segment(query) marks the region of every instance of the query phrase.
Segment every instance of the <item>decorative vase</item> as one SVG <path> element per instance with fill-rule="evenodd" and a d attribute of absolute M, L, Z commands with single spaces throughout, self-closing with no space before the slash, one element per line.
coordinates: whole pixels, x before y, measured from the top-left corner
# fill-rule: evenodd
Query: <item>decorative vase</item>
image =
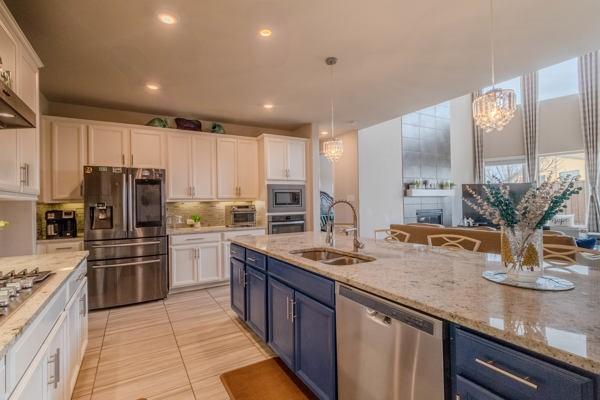
<path fill-rule="evenodd" d="M 543 270 L 543 234 L 541 229 L 522 229 L 515 227 L 511 228 L 502 228 L 501 239 L 501 259 L 507 269 L 507 274 L 510 279 L 517 282 L 532 283 L 542 276 Z"/>
<path fill-rule="evenodd" d="M 201 228 L 202 226 L 201 222 L 196 222 L 192 225 L 196 228 Z"/>

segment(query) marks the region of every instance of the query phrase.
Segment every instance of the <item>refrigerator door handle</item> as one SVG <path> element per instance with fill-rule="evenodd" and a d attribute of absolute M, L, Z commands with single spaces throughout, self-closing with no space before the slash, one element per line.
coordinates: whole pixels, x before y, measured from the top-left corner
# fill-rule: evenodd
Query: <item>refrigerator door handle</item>
<path fill-rule="evenodd" d="M 128 222 L 129 230 L 131 233 L 134 229 L 133 224 L 133 203 L 134 197 L 132 179 L 131 173 L 129 173 L 128 176 L 128 194 L 129 192 L 128 199 Z"/>
<path fill-rule="evenodd" d="M 122 191 L 122 201 L 123 203 L 122 208 L 123 222 L 122 220 L 123 227 L 123 231 L 127 232 L 128 231 L 127 220 L 127 207 L 128 199 L 127 188 L 126 175 L 125 172 L 122 176 L 122 184 L 123 182 Z"/>

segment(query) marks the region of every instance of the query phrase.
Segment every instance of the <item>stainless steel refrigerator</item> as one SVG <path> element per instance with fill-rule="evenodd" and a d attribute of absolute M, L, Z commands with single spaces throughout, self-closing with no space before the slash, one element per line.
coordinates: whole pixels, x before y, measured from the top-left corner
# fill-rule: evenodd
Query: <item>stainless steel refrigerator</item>
<path fill-rule="evenodd" d="M 165 196 L 165 171 L 161 169 L 151 169 L 93 166 L 84 166 L 84 202 L 85 222 L 84 245 L 90 254 L 88 258 L 88 284 L 90 309 L 105 308 L 159 299 L 166 297 L 168 288 L 168 271 Z"/>

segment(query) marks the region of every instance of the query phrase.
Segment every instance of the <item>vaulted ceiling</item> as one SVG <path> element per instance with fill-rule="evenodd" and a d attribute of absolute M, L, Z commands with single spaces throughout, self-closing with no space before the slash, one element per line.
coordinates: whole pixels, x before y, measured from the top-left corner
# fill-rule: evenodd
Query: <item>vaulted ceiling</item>
<path fill-rule="evenodd" d="M 489 1 L 482 0 L 195 0 L 4 0 L 45 64 L 41 77 L 41 89 L 49 100 L 169 115 L 181 115 L 291 129 L 308 122 L 327 124 L 329 110 L 330 76 L 324 60 L 328 55 L 340 58 L 335 70 L 336 122 L 343 128 L 368 126 L 466 93 L 489 83 Z M 497 73 L 500 80 L 572 57 L 600 47 L 600 0 L 496 0 Z M 177 16 L 178 24 L 165 25 L 156 18 L 161 11 Z M 266 26 L 274 32 L 270 38 L 261 38 L 257 32 Z M 150 92 L 144 85 L 150 81 L 160 84 L 160 90 Z M 270 111 L 262 107 L 265 102 L 275 105 Z"/>

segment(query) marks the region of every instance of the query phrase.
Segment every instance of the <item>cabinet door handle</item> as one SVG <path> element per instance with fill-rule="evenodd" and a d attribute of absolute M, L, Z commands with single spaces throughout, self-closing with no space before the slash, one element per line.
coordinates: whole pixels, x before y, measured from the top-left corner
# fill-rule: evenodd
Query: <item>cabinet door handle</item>
<path fill-rule="evenodd" d="M 60 382 L 60 348 L 57 348 L 55 353 L 51 355 L 48 359 L 48 364 L 53 364 L 54 368 L 54 374 L 48 378 L 48 384 L 53 384 L 55 389 L 58 387 L 58 383 Z"/>
<path fill-rule="evenodd" d="M 534 383 L 530 381 L 528 377 L 521 377 L 514 374 L 504 369 L 497 366 L 493 360 L 485 361 L 475 357 L 475 362 L 493 371 L 520 383 L 532 389 L 537 390 L 538 386 Z"/>
<path fill-rule="evenodd" d="M 131 153 L 130 158 L 130 165 L 133 166 L 134 164 L 134 157 L 133 153 Z"/>
<path fill-rule="evenodd" d="M 83 197 L 83 183 L 84 182 L 80 183 L 79 188 L 80 188 L 79 193 L 80 191 L 80 197 Z"/>
<path fill-rule="evenodd" d="M 290 320 L 290 300 L 288 296 L 286 296 L 286 319 L 289 320 Z"/>
<path fill-rule="evenodd" d="M 80 315 L 82 316 L 86 316 L 87 314 L 87 299 L 85 295 L 83 295 L 80 299 Z"/>
<path fill-rule="evenodd" d="M 125 156 L 123 153 L 121 158 L 122 160 L 122 164 L 124 167 L 125 163 Z"/>
<path fill-rule="evenodd" d="M 256 258 L 251 257 L 247 257 L 247 260 L 252 262 L 256 262 L 257 261 Z"/>

